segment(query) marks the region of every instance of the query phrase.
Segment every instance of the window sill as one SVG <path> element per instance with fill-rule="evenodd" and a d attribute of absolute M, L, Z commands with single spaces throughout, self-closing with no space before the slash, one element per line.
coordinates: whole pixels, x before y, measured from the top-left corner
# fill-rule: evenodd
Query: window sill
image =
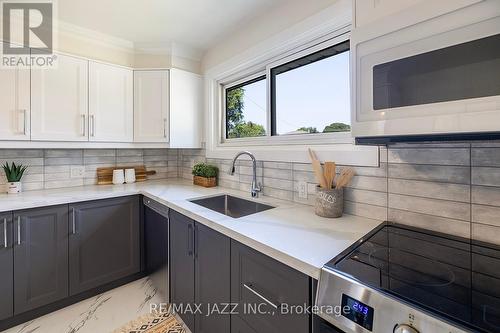
<path fill-rule="evenodd" d="M 367 166 L 379 167 L 379 148 L 370 146 L 357 146 L 352 143 L 340 143 L 322 144 L 306 143 L 270 144 L 268 139 L 266 144 L 254 142 L 253 145 L 247 143 L 251 140 L 246 140 L 239 143 L 235 142 L 225 143 L 212 147 L 207 147 L 206 154 L 208 158 L 232 159 L 238 151 L 247 150 L 253 153 L 258 160 L 265 161 L 285 162 L 310 163 L 310 159 L 308 153 L 308 148 L 313 149 L 321 161 L 335 161 L 338 165 Z"/>

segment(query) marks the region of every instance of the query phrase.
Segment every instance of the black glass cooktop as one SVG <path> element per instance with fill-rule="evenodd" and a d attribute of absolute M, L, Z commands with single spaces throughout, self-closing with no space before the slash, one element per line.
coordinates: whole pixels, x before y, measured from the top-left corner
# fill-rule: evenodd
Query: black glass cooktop
<path fill-rule="evenodd" d="M 355 246 L 327 264 L 331 268 L 353 277 L 363 283 L 411 303 L 434 314 L 481 332 L 500 332 L 500 246 L 482 243 L 425 230 L 394 224 L 386 224 L 376 230 Z"/>

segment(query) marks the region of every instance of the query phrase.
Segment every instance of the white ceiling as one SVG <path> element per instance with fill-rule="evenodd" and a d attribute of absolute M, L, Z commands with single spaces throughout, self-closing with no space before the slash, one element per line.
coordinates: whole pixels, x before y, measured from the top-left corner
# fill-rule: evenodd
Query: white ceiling
<path fill-rule="evenodd" d="M 71 24 L 130 41 L 140 46 L 146 45 L 150 47 L 165 47 L 175 42 L 200 50 L 205 50 L 216 44 L 219 40 L 255 17 L 274 7 L 301 0 L 58 0 L 58 13 L 59 19 Z"/>

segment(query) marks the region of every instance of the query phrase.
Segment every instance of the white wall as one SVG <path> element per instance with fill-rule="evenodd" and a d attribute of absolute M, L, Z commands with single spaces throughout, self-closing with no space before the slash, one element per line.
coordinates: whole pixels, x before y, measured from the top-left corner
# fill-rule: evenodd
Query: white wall
<path fill-rule="evenodd" d="M 202 61 L 202 70 L 203 72 L 239 54 L 278 33 L 283 31 L 334 4 L 338 0 L 290 0 L 286 5 L 273 8 L 265 14 L 255 18 L 243 24 L 242 28 L 228 35 L 222 37 L 219 43 L 205 52 Z"/>

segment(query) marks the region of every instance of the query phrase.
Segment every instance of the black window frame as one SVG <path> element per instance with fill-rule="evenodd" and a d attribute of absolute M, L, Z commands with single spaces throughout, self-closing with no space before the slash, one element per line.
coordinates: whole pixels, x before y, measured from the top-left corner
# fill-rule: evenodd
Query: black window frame
<path fill-rule="evenodd" d="M 249 80 L 248 80 L 233 86 L 227 87 L 229 88 L 224 88 L 224 96 L 225 104 L 224 102 L 225 111 L 224 109 L 225 117 L 225 134 L 224 136 L 226 140 L 230 140 L 235 138 L 230 138 L 228 137 L 229 133 L 228 118 L 228 110 L 227 106 L 228 102 L 228 92 L 249 85 L 263 80 L 267 80 L 267 76 L 265 74 Z M 266 134 L 268 130 L 266 124 Z M 248 138 L 253 138 L 251 137 L 245 137 Z M 259 137 L 263 137 L 261 136 L 256 136 Z"/>
<path fill-rule="evenodd" d="M 276 76 L 283 73 L 302 67 L 345 52 L 350 51 L 350 40 L 348 39 L 341 42 L 287 62 L 276 66 L 269 69 L 267 73 L 228 87 L 223 87 L 224 93 L 224 122 L 225 133 L 223 136 L 224 140 L 243 139 L 248 139 L 264 137 L 277 137 L 284 136 L 277 133 L 276 110 Z M 268 110 L 267 116 L 270 117 L 270 123 L 265 123 L 266 131 L 266 135 L 262 136 L 238 138 L 229 138 L 229 133 L 228 110 L 227 106 L 228 98 L 228 92 L 263 80 L 270 80 L 269 85 L 269 89 L 266 103 L 270 102 L 270 110 Z"/>
<path fill-rule="evenodd" d="M 350 40 L 348 39 L 342 42 L 299 58 L 277 66 L 270 69 L 270 107 L 271 119 L 270 126 L 271 136 L 280 136 L 276 130 L 276 76 L 278 75 L 309 64 L 334 56 L 345 52 L 350 51 Z"/>

